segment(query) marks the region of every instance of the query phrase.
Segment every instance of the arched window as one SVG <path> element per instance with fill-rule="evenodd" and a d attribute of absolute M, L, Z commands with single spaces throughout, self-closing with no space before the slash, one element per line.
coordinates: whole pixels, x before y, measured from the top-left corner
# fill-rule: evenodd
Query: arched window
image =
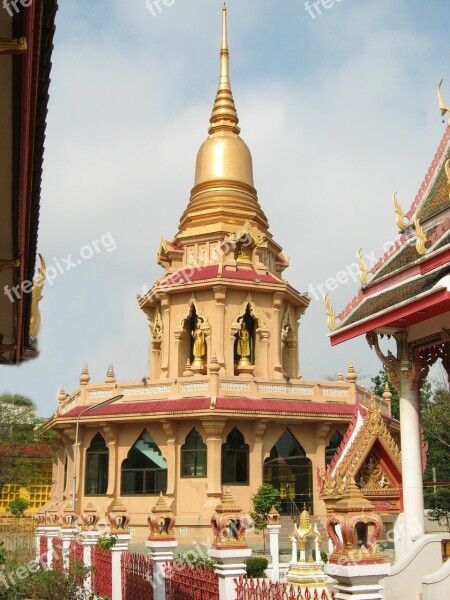
<path fill-rule="evenodd" d="M 301 511 L 305 503 L 310 512 L 312 512 L 312 492 L 313 488 L 312 475 L 312 463 L 306 456 L 304 449 L 293 435 L 289 429 L 286 429 L 271 450 L 270 455 L 264 462 L 264 482 L 269 483 L 279 490 L 282 500 L 282 511 L 289 511 L 293 501 Z"/>
<path fill-rule="evenodd" d="M 222 445 L 222 484 L 246 484 L 249 480 L 249 471 L 248 467 L 249 459 L 249 447 L 240 431 L 236 427 L 227 435 L 226 443 Z"/>
<path fill-rule="evenodd" d="M 188 435 L 186 438 L 185 443 L 181 448 L 181 477 L 206 477 L 207 471 L 207 447 L 198 431 L 194 428 Z"/>
<path fill-rule="evenodd" d="M 331 437 L 328 445 L 325 450 L 325 466 L 328 466 L 331 462 L 336 451 L 340 445 L 343 438 L 341 434 L 337 430 Z"/>
<path fill-rule="evenodd" d="M 162 455 L 160 450 L 146 430 L 144 430 L 128 453 L 127 457 L 122 464 L 121 495 L 138 495 L 142 494 L 151 495 L 156 495 L 161 492 L 166 493 L 167 487 L 167 462 Z"/>
<path fill-rule="evenodd" d="M 97 433 L 92 440 L 91 444 L 86 453 L 86 468 L 85 495 L 105 495 L 107 491 L 108 483 L 109 452 L 104 439 L 100 433 Z"/>

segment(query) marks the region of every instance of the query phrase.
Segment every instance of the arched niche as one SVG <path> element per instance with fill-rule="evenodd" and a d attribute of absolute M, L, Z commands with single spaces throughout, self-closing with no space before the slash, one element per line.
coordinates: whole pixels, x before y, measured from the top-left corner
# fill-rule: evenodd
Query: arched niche
<path fill-rule="evenodd" d="M 104 495 L 107 493 L 108 483 L 109 459 L 109 451 L 104 438 L 100 433 L 96 433 L 92 439 L 89 447 L 86 452 L 85 487 L 85 496 Z"/>
<path fill-rule="evenodd" d="M 205 373 L 208 362 L 208 356 L 210 332 L 210 326 L 206 316 L 196 298 L 192 296 L 185 309 L 175 332 L 176 348 L 178 359 L 178 377 L 186 373 L 187 364 L 193 365 L 194 359 L 194 346 L 195 342 L 193 332 L 199 329 L 201 332 L 204 348 L 204 356 L 201 358 L 205 366 Z"/>

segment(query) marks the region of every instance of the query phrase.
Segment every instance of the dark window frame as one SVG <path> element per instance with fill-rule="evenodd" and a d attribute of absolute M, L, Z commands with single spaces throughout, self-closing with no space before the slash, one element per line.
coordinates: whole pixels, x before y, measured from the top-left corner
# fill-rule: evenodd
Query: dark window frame
<path fill-rule="evenodd" d="M 249 445 L 245 443 L 245 438 L 238 428 L 234 427 L 229 433 L 224 444 L 222 444 L 221 457 L 221 481 L 222 485 L 249 485 Z M 225 476 L 224 465 L 227 465 L 228 470 L 232 465 L 233 476 L 226 480 Z M 239 481 L 238 470 L 243 466 L 245 473 L 245 477 L 241 477 Z M 244 462 L 239 461 L 244 456 Z M 232 447 L 239 445 L 242 447 Z"/>
<path fill-rule="evenodd" d="M 99 431 L 97 432 L 92 439 L 89 447 L 86 451 L 85 486 L 85 496 L 105 496 L 107 493 L 109 478 L 109 450 L 105 440 Z M 95 465 L 96 477 L 90 477 L 90 468 L 93 463 Z M 92 485 L 98 491 L 90 491 Z"/>
<path fill-rule="evenodd" d="M 203 438 L 196 428 L 193 428 L 185 438 L 185 442 L 181 447 L 180 477 L 184 479 L 190 479 L 207 478 L 207 446 L 203 439 Z M 185 458 L 189 455 L 194 455 L 194 474 L 190 475 L 184 473 L 184 468 L 186 466 Z M 199 447 L 188 447 L 188 445 L 193 440 L 200 441 Z M 204 457 L 203 464 L 199 464 L 197 460 L 199 456 Z M 202 474 L 198 474 L 196 470 L 204 466 L 204 471 Z"/>

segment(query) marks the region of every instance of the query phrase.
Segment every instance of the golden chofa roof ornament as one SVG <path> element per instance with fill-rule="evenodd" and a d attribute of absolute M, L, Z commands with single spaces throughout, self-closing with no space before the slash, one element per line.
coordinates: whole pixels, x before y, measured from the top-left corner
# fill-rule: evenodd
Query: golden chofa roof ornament
<path fill-rule="evenodd" d="M 38 271 L 38 275 L 34 281 L 32 292 L 31 320 L 30 323 L 30 336 L 35 340 L 38 336 L 41 324 L 41 316 L 39 308 L 39 304 L 43 298 L 42 292 L 46 278 L 46 265 L 43 256 L 39 254 L 41 265 Z"/>
<path fill-rule="evenodd" d="M 425 233 L 422 228 L 417 214 L 413 218 L 416 231 L 417 238 L 416 245 L 416 249 L 419 255 L 424 255 L 427 249 L 426 246 L 427 238 Z"/>
<path fill-rule="evenodd" d="M 327 325 L 329 330 L 332 331 L 335 329 L 336 325 L 336 314 L 331 305 L 328 299 L 329 292 L 328 292 L 324 295 L 323 300 L 327 316 Z"/>
<path fill-rule="evenodd" d="M 397 192 L 395 192 L 392 197 L 396 215 L 396 224 L 400 231 L 404 231 L 405 230 L 407 226 L 407 222 L 405 222 L 405 215 L 401 207 L 397 198 Z"/>
<path fill-rule="evenodd" d="M 444 103 L 441 92 L 441 86 L 443 82 L 442 78 L 438 86 L 437 91 L 439 106 L 439 107 L 441 114 L 442 118 L 443 117 L 448 113 L 450 114 L 450 107 L 444 104 Z M 450 124 L 450 118 L 449 120 L 449 126 Z M 444 118 L 443 121 L 444 123 Z"/>
<path fill-rule="evenodd" d="M 369 270 L 363 259 L 362 254 L 362 248 L 360 248 L 357 252 L 357 259 L 359 267 L 359 274 L 360 280 L 362 285 L 367 285 L 368 281 L 367 275 Z"/>

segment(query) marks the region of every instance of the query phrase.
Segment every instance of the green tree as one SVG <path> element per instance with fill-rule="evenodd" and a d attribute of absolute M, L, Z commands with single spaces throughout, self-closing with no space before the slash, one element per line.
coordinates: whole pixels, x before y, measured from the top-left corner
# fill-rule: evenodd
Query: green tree
<path fill-rule="evenodd" d="M 449 390 L 440 385 L 427 395 L 422 395 L 422 413 L 421 415 L 425 441 L 428 443 L 427 460 L 427 466 L 424 475 L 425 481 L 430 481 L 434 480 L 433 471 L 435 472 L 437 481 L 450 481 L 450 464 L 448 460 L 448 455 L 450 447 L 450 394 Z M 427 494 L 427 506 L 429 497 Z"/>
<path fill-rule="evenodd" d="M 386 383 L 388 383 L 389 389 L 392 395 L 391 402 L 391 416 L 399 421 L 400 417 L 399 400 L 400 400 L 399 395 L 397 390 L 388 380 L 386 373 L 381 369 L 378 374 L 374 377 L 371 380 L 374 385 L 374 393 L 382 398 L 384 392 Z"/>
<path fill-rule="evenodd" d="M 31 400 L 22 396 L 3 394 L 0 398 L 0 495 L 5 484 L 12 484 L 27 488 L 41 473 L 42 465 L 49 461 L 57 445 L 57 435 L 53 432 L 40 432 L 37 428 L 42 421 L 36 417 L 36 407 Z"/>
<path fill-rule="evenodd" d="M 252 498 L 253 506 L 253 510 L 250 514 L 257 532 L 262 531 L 263 537 L 263 545 L 264 553 L 266 548 L 265 541 L 265 532 L 268 522 L 268 515 L 273 506 L 279 511 L 281 508 L 281 499 L 279 491 L 270 484 L 262 484 L 257 490 Z"/>
<path fill-rule="evenodd" d="M 426 505 L 429 510 L 428 515 L 429 519 L 436 522 L 440 525 L 445 527 L 450 532 L 450 487 L 438 487 L 435 492 L 431 489 L 427 490 L 425 497 Z"/>

